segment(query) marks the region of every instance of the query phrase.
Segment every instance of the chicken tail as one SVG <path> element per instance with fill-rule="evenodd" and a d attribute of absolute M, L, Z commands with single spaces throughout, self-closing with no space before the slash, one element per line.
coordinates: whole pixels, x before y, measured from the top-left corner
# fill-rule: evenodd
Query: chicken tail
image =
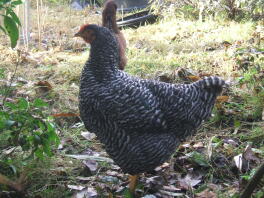
<path fill-rule="evenodd" d="M 111 30 L 115 33 L 118 34 L 119 32 L 119 30 L 117 26 L 116 19 L 116 15 L 117 7 L 116 3 L 112 0 L 107 0 L 104 6 L 104 9 L 102 13 L 102 26 L 106 27 Z"/>
<path fill-rule="evenodd" d="M 195 84 L 199 85 L 198 86 L 203 88 L 207 90 L 207 91 L 216 95 L 219 95 L 222 91 L 224 84 L 225 86 L 225 81 L 218 77 L 214 76 L 215 77 L 207 77 L 204 79 L 194 83 Z"/>

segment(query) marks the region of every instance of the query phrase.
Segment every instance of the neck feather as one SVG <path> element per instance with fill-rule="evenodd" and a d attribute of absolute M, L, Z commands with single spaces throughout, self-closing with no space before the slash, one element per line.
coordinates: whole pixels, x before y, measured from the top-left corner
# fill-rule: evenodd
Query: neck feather
<path fill-rule="evenodd" d="M 90 55 L 88 60 L 85 66 L 83 76 L 87 72 L 93 74 L 96 79 L 100 80 L 104 80 L 109 78 L 113 76 L 118 71 L 119 57 L 119 51 L 118 46 L 115 39 L 114 41 L 104 42 L 93 42 L 91 45 Z"/>

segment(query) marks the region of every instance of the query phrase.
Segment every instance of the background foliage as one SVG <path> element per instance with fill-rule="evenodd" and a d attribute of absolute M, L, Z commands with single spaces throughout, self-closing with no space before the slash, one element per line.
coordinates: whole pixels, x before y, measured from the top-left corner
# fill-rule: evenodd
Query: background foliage
<path fill-rule="evenodd" d="M 0 14 L 2 10 L 2 12 L 1 16 L 3 19 L 4 24 L 2 27 L 0 23 L 0 28 L 6 35 L 7 33 L 9 37 L 11 42 L 11 46 L 13 49 L 16 45 L 19 37 L 19 31 L 18 26 L 21 26 L 20 20 L 19 19 L 14 11 L 14 8 L 18 5 L 22 4 L 22 1 L 20 0 L 1 0 L 0 3 Z"/>

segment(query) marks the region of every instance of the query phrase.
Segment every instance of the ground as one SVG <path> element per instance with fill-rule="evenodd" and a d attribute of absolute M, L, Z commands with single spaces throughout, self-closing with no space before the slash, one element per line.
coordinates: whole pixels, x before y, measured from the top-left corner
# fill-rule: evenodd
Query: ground
<path fill-rule="evenodd" d="M 241 191 L 264 157 L 264 148 L 263 144 L 264 130 L 263 114 L 264 102 L 264 54 L 264 31 L 262 22 L 236 22 L 220 20 L 207 20 L 203 22 L 179 18 L 172 14 L 161 17 L 156 24 L 148 25 L 133 29 L 128 28 L 123 30 L 128 46 L 127 52 L 128 64 L 125 71 L 132 75 L 176 83 L 190 82 L 209 75 L 218 75 L 225 79 L 230 86 L 223 91 L 224 97 L 219 98 L 211 119 L 203 124 L 198 133 L 181 144 L 170 161 L 157 168 L 156 172 L 142 175 L 137 188 L 137 195 L 149 197 L 185 197 L 235 197 Z M 28 49 L 21 45 L 15 50 L 10 49 L 7 37 L 1 35 L 0 53 L 0 66 L 5 69 L 6 79 L 1 81 L 1 86 L 8 83 L 17 67 L 16 75 L 11 86 L 13 90 L 7 99 L 11 101 L 18 97 L 26 98 L 31 101 L 39 97 L 50 104 L 46 113 L 53 116 L 61 142 L 58 148 L 54 150 L 54 156 L 43 160 L 28 160 L 21 165 L 21 149 L 16 148 L 11 152 L 3 153 L 10 149 L 4 137 L 0 136 L 2 156 L 6 155 L 13 159 L 12 165 L 27 174 L 26 197 L 82 197 L 85 193 L 92 197 L 130 197 L 126 187 L 128 177 L 111 161 L 94 135 L 86 131 L 78 116 L 78 91 L 80 72 L 89 54 L 89 47 L 80 40 L 72 37 L 78 30 L 79 26 L 85 23 L 93 23 L 100 24 L 101 16 L 96 9 L 88 9 L 81 11 L 74 11 L 64 6 L 58 7 L 43 7 L 41 12 L 40 37 L 38 35 L 37 14 L 35 9 L 32 10 L 32 26 L 31 39 Z M 255 197 L 264 197 L 263 188 L 259 187 L 255 192 Z M 0 172 L 14 178 L 16 174 L 9 170 L 9 173 Z M 81 153 L 86 155 L 87 159 L 82 159 Z M 41 85 L 47 88 L 41 88 L 37 85 Z"/>

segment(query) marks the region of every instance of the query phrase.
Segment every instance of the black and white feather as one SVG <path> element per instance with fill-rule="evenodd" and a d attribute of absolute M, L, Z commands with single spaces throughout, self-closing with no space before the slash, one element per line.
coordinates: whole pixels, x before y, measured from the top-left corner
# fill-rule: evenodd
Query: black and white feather
<path fill-rule="evenodd" d="M 181 140 L 194 133 L 196 128 L 205 120 L 210 116 L 213 107 L 217 96 L 221 93 L 224 81 L 217 77 L 209 77 L 191 84 L 187 84 L 177 85 L 148 80 L 144 80 L 131 76 L 124 72 L 117 69 L 119 58 L 119 52 L 117 42 L 115 37 L 108 29 L 94 25 L 88 25 L 95 32 L 96 38 L 91 44 L 90 56 L 82 71 L 79 98 L 80 102 L 79 104 L 80 114 L 87 130 L 95 133 L 99 139 L 105 146 L 106 151 L 115 162 L 121 167 L 124 172 L 131 174 L 136 174 L 152 170 L 165 161 L 172 155 Z"/>

